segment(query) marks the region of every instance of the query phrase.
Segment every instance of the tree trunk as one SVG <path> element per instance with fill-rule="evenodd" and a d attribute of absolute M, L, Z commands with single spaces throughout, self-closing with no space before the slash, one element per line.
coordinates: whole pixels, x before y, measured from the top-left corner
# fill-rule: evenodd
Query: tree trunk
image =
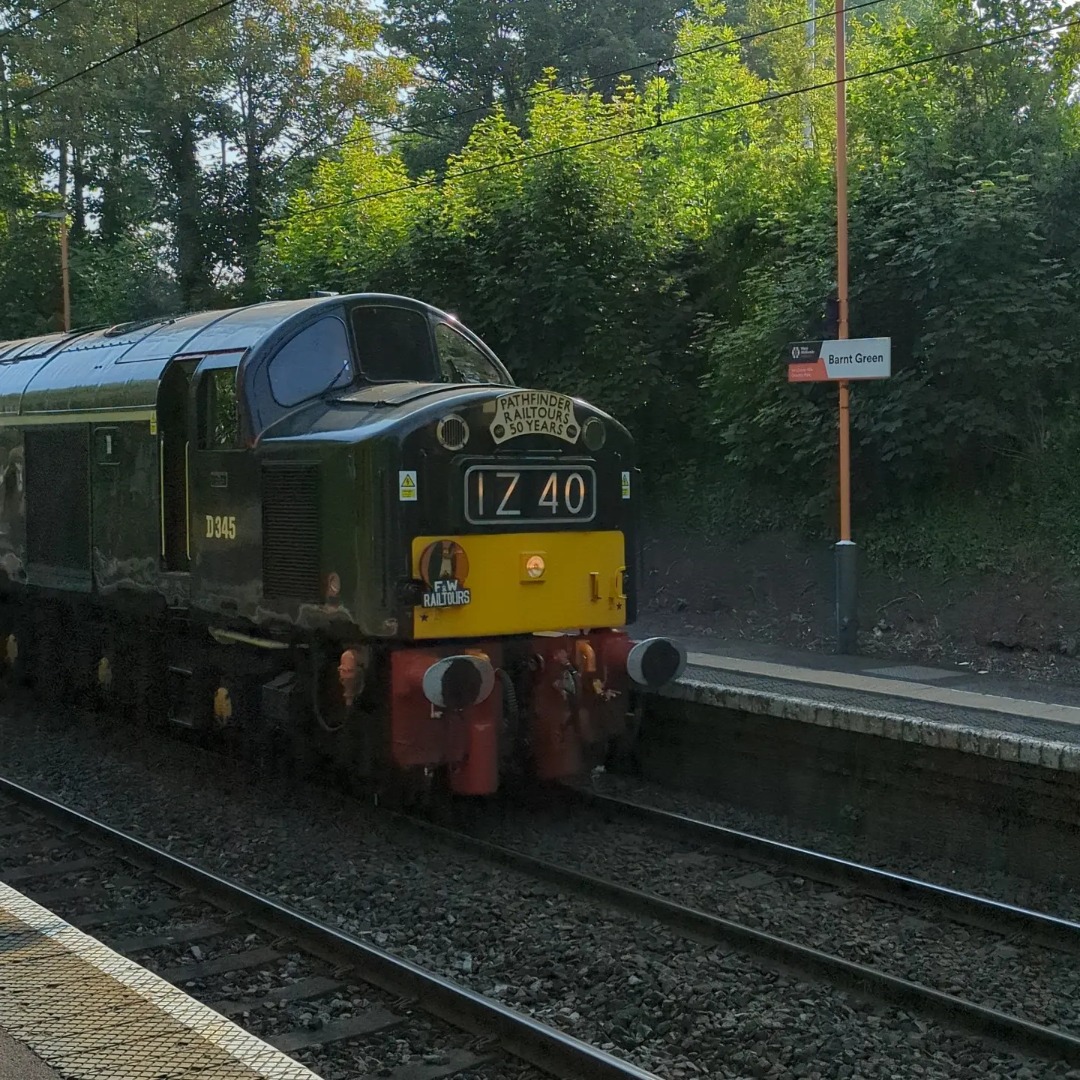
<path fill-rule="evenodd" d="M 106 245 L 113 246 L 123 235 L 125 219 L 122 196 L 122 154 L 120 149 L 114 146 L 110 150 L 102 190 L 100 229 L 101 238 Z"/>
<path fill-rule="evenodd" d="M 68 186 L 68 146 L 66 140 L 60 139 L 59 146 L 58 188 L 62 204 L 66 209 L 67 202 Z"/>
<path fill-rule="evenodd" d="M 86 223 L 85 194 L 87 183 L 87 178 L 81 154 L 78 147 L 72 147 L 72 214 L 73 218 L 71 234 L 71 240 L 76 241 L 84 235 Z"/>
<path fill-rule="evenodd" d="M 194 310 L 209 304 L 213 298 L 213 289 L 207 263 L 207 252 L 202 228 L 201 173 L 197 157 L 196 138 L 192 118 L 186 114 L 178 118 L 177 128 L 166 140 L 163 154 L 170 176 L 170 182 L 177 199 L 177 208 L 174 222 L 177 251 L 177 275 L 182 304 L 186 310 Z"/>
<path fill-rule="evenodd" d="M 0 49 L 0 147 L 6 151 L 12 149 L 12 137 L 10 117 L 10 105 L 6 59 L 6 54 Z"/>
<path fill-rule="evenodd" d="M 240 229 L 238 254 L 244 276 L 242 296 L 246 303 L 258 300 L 258 278 L 259 248 L 262 236 L 265 172 L 254 97 L 248 72 L 241 77 L 241 103 L 244 133 L 244 204 Z"/>
<path fill-rule="evenodd" d="M 245 206 L 239 255 L 244 275 L 243 297 L 246 302 L 255 302 L 259 297 L 259 284 L 258 277 L 260 246 L 264 216 L 263 197 L 265 176 L 261 154 L 248 154 L 245 173 Z"/>

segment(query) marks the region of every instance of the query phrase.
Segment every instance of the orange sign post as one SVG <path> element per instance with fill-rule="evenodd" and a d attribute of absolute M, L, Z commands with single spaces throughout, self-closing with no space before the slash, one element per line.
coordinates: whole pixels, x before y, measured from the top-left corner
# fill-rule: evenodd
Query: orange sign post
<path fill-rule="evenodd" d="M 837 652 L 844 653 L 857 652 L 857 548 L 852 538 L 851 515 L 850 422 L 850 382 L 888 378 L 891 374 L 891 338 L 849 339 L 848 227 L 845 40 L 845 0 L 835 0 L 836 44 L 836 120 L 837 296 L 838 306 L 837 339 L 795 342 L 787 345 L 788 382 L 793 383 L 836 382 L 838 386 L 839 466 L 839 539 L 835 546 Z"/>
<path fill-rule="evenodd" d="M 840 653 L 857 652 L 858 619 L 857 614 L 857 550 L 851 537 L 850 479 L 850 402 L 848 380 L 839 381 L 839 465 L 840 537 L 835 549 L 837 649 Z M 836 0 L 835 35 L 836 75 L 837 281 L 838 315 L 838 338 L 845 341 L 849 335 L 847 161 L 845 40 L 846 30 L 844 0 Z"/>

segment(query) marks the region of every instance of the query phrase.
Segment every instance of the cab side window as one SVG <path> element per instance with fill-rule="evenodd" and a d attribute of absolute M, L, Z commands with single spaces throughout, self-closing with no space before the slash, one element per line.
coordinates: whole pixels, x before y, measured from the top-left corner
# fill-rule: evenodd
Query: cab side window
<path fill-rule="evenodd" d="M 240 430 L 236 384 L 237 368 L 224 368 L 207 372 L 202 379 L 200 403 L 199 445 L 201 449 L 227 450 L 240 448 Z"/>
<path fill-rule="evenodd" d="M 303 329 L 281 347 L 269 364 L 268 372 L 272 393 L 278 404 L 287 407 L 297 405 L 333 388 L 345 386 L 352 382 L 353 374 L 346 328 L 340 319 L 329 315 Z"/>
<path fill-rule="evenodd" d="M 442 373 L 446 381 L 461 383 L 506 383 L 505 377 L 491 361 L 460 333 L 448 325 L 440 324 L 435 327 L 435 336 Z"/>

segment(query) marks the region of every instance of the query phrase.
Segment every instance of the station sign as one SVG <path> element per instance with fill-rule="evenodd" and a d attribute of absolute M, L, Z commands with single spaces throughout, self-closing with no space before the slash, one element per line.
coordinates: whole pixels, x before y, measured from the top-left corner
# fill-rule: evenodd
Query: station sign
<path fill-rule="evenodd" d="M 794 342 L 785 347 L 788 366 L 788 382 L 817 382 L 847 380 L 883 379 L 891 376 L 891 337 Z"/>

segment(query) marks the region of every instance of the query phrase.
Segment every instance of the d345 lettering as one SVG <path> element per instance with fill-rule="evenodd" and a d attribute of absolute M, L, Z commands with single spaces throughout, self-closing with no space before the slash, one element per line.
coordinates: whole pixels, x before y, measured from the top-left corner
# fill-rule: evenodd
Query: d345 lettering
<path fill-rule="evenodd" d="M 206 539 L 214 539 L 235 540 L 237 536 L 236 516 L 227 516 L 205 515 L 206 531 Z"/>

